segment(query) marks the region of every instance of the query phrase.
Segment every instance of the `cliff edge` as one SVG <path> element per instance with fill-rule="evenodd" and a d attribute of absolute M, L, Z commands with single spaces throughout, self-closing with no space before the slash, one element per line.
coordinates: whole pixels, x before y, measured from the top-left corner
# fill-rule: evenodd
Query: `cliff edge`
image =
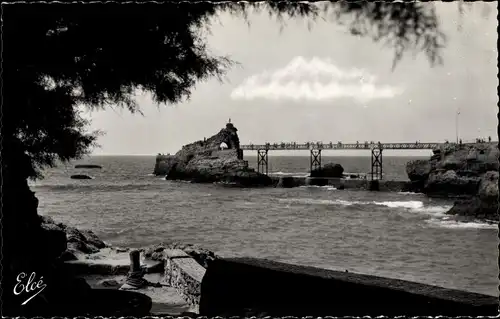
<path fill-rule="evenodd" d="M 165 175 L 168 180 L 186 180 L 199 183 L 212 183 L 216 182 L 246 186 L 268 186 L 272 184 L 272 180 L 267 175 L 261 174 L 250 168 L 247 161 L 243 160 L 243 150 L 240 149 L 240 144 L 236 127 L 231 123 L 227 123 L 226 127 L 222 129 L 216 134 L 209 138 L 202 141 L 201 140 L 184 146 L 174 155 L 158 155 L 156 159 L 156 163 L 154 171 L 154 175 Z"/>
<path fill-rule="evenodd" d="M 477 143 L 473 144 L 448 144 L 434 150 L 430 160 L 418 160 L 407 163 L 406 171 L 411 182 L 411 191 L 424 193 L 430 196 L 457 197 L 458 199 L 448 213 L 475 218 L 498 220 L 498 161 L 499 151 L 496 143 Z"/>

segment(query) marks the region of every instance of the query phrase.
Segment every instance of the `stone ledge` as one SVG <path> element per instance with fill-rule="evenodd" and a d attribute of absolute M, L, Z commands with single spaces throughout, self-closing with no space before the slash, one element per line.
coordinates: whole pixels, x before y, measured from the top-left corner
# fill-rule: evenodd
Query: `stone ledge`
<path fill-rule="evenodd" d="M 171 259 L 178 258 L 191 258 L 189 255 L 182 250 L 180 249 L 165 249 L 164 252 L 165 258 Z"/>
<path fill-rule="evenodd" d="M 164 260 L 165 265 L 164 266 L 164 279 L 167 284 L 175 288 L 185 299 L 192 306 L 198 307 L 200 301 L 201 289 L 201 283 L 206 271 L 201 265 L 183 251 L 178 249 L 168 250 Z"/>

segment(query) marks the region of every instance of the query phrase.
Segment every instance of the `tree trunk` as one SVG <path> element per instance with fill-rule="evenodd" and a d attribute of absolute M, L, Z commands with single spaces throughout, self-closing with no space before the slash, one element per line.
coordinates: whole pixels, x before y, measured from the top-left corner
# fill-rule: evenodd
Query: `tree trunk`
<path fill-rule="evenodd" d="M 30 160 L 18 145 L 15 139 L 4 138 L 2 146 L 2 173 L 0 177 L 2 181 L 2 256 L 2 316 L 53 316 L 63 309 L 61 302 L 66 302 L 78 296 L 78 289 L 71 277 L 65 276 L 58 259 L 62 252 L 66 250 L 66 235 L 64 231 L 43 225 L 40 217 L 37 212 L 38 200 L 30 189 L 27 178 L 32 168 Z M 22 289 L 21 285 L 16 286 L 20 280 L 25 286 L 32 273 L 34 277 L 35 286 L 41 279 L 46 286 L 43 290 L 24 305 L 21 304 L 35 294 L 39 290 L 25 291 L 19 293 Z M 24 272 L 24 278 L 17 277 Z M 15 286 L 18 293 L 14 293 Z"/>

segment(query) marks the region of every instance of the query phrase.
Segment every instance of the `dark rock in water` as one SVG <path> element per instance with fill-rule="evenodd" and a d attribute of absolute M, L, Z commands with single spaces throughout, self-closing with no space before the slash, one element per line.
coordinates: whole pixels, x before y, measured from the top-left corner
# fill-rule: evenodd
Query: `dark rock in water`
<path fill-rule="evenodd" d="M 324 186 L 328 185 L 328 179 L 326 178 L 312 177 L 308 177 L 310 178 L 306 178 L 305 184 L 308 186 Z"/>
<path fill-rule="evenodd" d="M 417 182 L 416 182 L 409 181 L 405 182 L 401 189 L 401 192 L 409 192 L 418 193 L 422 193 L 423 186 L 417 181 Z"/>
<path fill-rule="evenodd" d="M 166 175 L 166 179 L 173 180 L 186 180 L 198 183 L 217 183 L 236 184 L 244 186 L 268 186 L 272 185 L 272 180 L 267 175 L 261 174 L 250 168 L 247 161 L 243 160 L 243 151 L 241 150 L 236 128 L 229 122 L 225 128 L 215 135 L 203 141 L 199 141 L 186 145 L 178 152 L 174 155 L 157 155 L 154 175 Z M 223 146 L 228 148 L 221 148 L 221 144 Z"/>
<path fill-rule="evenodd" d="M 81 169 L 79 168 L 88 169 L 101 169 L 102 167 L 103 166 L 92 164 L 79 164 L 74 166 L 76 167 L 74 168 Z"/>
<path fill-rule="evenodd" d="M 328 163 L 319 169 L 313 170 L 310 173 L 310 177 L 326 177 L 339 178 L 343 177 L 343 173 L 344 171 L 343 167 L 339 164 L 333 163 Z"/>
<path fill-rule="evenodd" d="M 297 180 L 294 177 L 290 176 L 283 176 L 285 177 L 280 177 L 277 185 L 276 186 L 276 187 L 285 188 L 290 188 L 295 187 L 299 184 Z"/>
<path fill-rule="evenodd" d="M 370 180 L 369 183 L 369 188 L 368 186 L 369 191 L 379 191 L 380 189 L 379 181 L 377 180 Z"/>
<path fill-rule="evenodd" d="M 81 174 L 74 174 L 76 175 L 71 175 L 70 179 L 75 179 L 86 180 L 91 179 L 93 178 L 87 175 Z"/>
<path fill-rule="evenodd" d="M 158 155 L 156 158 L 156 162 L 153 174 L 158 176 L 159 175 L 163 175 L 167 176 L 171 173 L 169 172 L 181 161 L 174 155 Z"/>

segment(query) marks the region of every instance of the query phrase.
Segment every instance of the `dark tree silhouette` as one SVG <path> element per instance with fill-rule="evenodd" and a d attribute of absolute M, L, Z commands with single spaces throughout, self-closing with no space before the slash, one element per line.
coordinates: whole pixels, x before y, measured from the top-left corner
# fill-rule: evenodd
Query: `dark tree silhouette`
<path fill-rule="evenodd" d="M 394 62 L 399 61 L 405 52 L 412 50 L 425 53 L 432 65 L 440 62 L 440 50 L 444 44 L 445 37 L 439 30 L 438 20 L 432 4 L 413 2 L 398 3 L 378 2 L 341 2 L 318 5 L 296 2 L 269 2 L 263 5 L 226 2 L 215 4 L 204 2 L 194 4 L 170 2 L 166 4 L 49 4 L 2 4 L 3 16 L 3 66 L 2 145 L 3 265 L 4 309 L 16 314 L 21 314 L 17 299 L 10 299 L 14 277 L 21 271 L 40 271 L 55 289 L 48 289 L 41 305 L 34 305 L 31 313 L 51 315 L 57 307 L 61 295 L 76 293 L 75 285 L 57 285 L 57 270 L 51 268 L 55 259 L 65 247 L 57 247 L 60 242 L 54 233 L 40 227 L 41 222 L 37 212 L 38 201 L 28 187 L 27 179 L 42 177 L 42 168 L 81 157 L 96 143 L 97 132 L 86 132 L 87 122 L 79 115 L 77 106 L 84 105 L 92 109 L 117 105 L 133 112 L 141 112 L 134 99 L 137 90 L 151 93 L 155 101 L 162 104 L 178 103 L 189 96 L 196 83 L 214 77 L 222 79 L 226 70 L 235 62 L 224 56 L 215 56 L 208 51 L 205 40 L 210 21 L 222 11 L 245 17 L 249 8 L 267 11 L 273 18 L 304 17 L 312 20 L 325 17 L 348 27 L 353 35 L 370 37 L 375 41 L 383 41 L 394 48 Z"/>
<path fill-rule="evenodd" d="M 322 7 L 305 3 L 273 2 L 260 6 L 242 2 L 215 5 L 208 3 L 179 3 L 164 5 L 151 4 L 131 5 L 110 4 L 96 5 L 33 5 L 5 5 L 3 30 L 4 52 L 5 106 L 16 105 L 5 109 L 4 139 L 18 130 L 16 138 L 20 140 L 32 161 L 31 177 L 40 177 L 40 168 L 53 165 L 55 159 L 66 161 L 84 154 L 96 139 L 95 134 L 82 134 L 86 122 L 79 117 L 75 107 L 80 103 L 92 108 L 101 108 L 110 105 L 121 105 L 134 112 L 139 110 L 134 99 L 136 89 L 150 92 L 157 103 L 177 103 L 188 97 L 196 82 L 215 76 L 221 78 L 232 62 L 226 57 L 211 55 L 206 46 L 202 31 L 212 17 L 222 10 L 245 16 L 248 6 L 266 11 L 280 19 L 284 16 L 307 16 L 314 19 L 326 15 L 337 21 L 348 25 L 353 34 L 372 37 L 376 41 L 385 41 L 394 48 L 395 61 L 399 61 L 406 50 L 420 50 L 426 53 L 431 63 L 440 63 L 439 52 L 445 37 L 438 31 L 438 21 L 432 5 L 417 3 L 355 2 L 340 2 Z"/>

